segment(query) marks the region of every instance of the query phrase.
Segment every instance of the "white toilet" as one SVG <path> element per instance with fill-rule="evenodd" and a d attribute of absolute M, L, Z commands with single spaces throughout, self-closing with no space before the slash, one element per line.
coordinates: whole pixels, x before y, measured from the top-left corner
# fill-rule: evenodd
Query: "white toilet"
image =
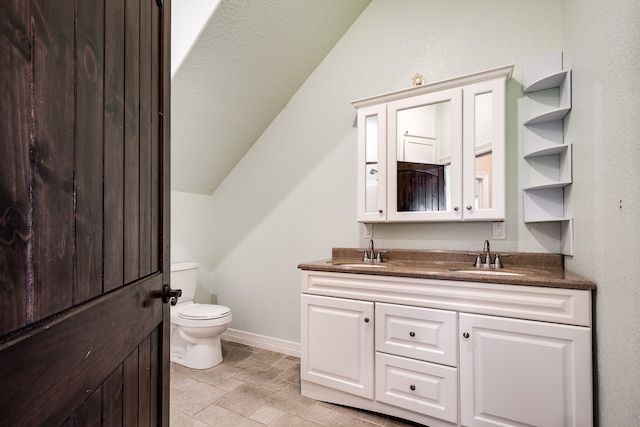
<path fill-rule="evenodd" d="M 208 369 L 221 363 L 223 359 L 221 347 L 220 336 L 228 327 L 232 320 L 231 310 L 227 307 L 218 305 L 193 303 L 197 282 L 198 263 L 178 263 L 171 265 L 171 289 L 182 289 L 182 294 L 175 306 L 171 306 L 171 316 L 170 361 L 194 369 Z"/>

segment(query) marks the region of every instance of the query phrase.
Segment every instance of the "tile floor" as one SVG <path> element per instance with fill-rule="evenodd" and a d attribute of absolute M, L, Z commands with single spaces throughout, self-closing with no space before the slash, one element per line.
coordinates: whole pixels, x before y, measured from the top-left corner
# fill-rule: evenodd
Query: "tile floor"
<path fill-rule="evenodd" d="M 299 358 L 223 340 L 223 363 L 209 370 L 194 370 L 171 363 L 170 427 L 205 426 L 259 427 L 267 425 L 271 427 L 341 426 L 348 427 L 387 427 L 416 426 L 416 424 L 385 417 L 372 413 L 325 403 L 302 397 L 300 393 Z"/>

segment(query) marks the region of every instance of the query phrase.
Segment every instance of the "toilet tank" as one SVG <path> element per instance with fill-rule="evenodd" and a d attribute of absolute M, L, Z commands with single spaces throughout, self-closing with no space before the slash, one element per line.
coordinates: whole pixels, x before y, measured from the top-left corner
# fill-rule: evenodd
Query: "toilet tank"
<path fill-rule="evenodd" d="M 182 294 L 179 299 L 179 302 L 183 302 L 193 300 L 197 285 L 198 263 L 188 262 L 181 263 L 175 263 L 171 264 L 171 289 L 182 289 Z"/>

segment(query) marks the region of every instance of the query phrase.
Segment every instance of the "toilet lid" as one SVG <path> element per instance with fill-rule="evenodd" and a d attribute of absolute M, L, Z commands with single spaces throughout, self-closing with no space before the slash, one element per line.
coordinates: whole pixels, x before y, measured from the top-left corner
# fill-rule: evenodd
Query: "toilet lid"
<path fill-rule="evenodd" d="M 195 320 L 202 319 L 213 319 L 223 317 L 230 314 L 230 309 L 224 306 L 207 304 L 195 304 L 180 311 L 178 315 L 182 318 Z"/>

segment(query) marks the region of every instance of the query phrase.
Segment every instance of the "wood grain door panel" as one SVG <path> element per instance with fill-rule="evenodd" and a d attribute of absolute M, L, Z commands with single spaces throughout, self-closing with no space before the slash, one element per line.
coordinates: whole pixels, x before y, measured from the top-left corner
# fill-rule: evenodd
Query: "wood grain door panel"
<path fill-rule="evenodd" d="M 132 352 L 145 352 L 143 346 L 147 346 L 145 367 L 149 365 L 149 342 L 153 337 L 154 349 L 158 348 L 158 325 L 162 322 L 163 308 L 161 294 L 156 290 L 162 287 L 162 275 L 158 274 L 137 284 L 125 287 L 72 310 L 33 330 L 3 344 L 0 348 L 0 377 L 3 381 L 3 394 L 12 399 L 0 399 L 0 413 L 7 425 L 60 425 L 113 373 Z M 126 375 L 138 377 L 138 366 Z M 151 375 L 150 371 L 143 370 L 142 374 Z M 157 365 L 154 374 L 158 378 Z"/>
<path fill-rule="evenodd" d="M 0 322 L 0 418 L 8 425 L 168 425 L 169 308 L 162 301 L 162 286 L 169 282 L 169 210 L 170 0 L 161 5 L 155 0 L 30 0 L 6 0 L 0 6 L 0 153 Z"/>

